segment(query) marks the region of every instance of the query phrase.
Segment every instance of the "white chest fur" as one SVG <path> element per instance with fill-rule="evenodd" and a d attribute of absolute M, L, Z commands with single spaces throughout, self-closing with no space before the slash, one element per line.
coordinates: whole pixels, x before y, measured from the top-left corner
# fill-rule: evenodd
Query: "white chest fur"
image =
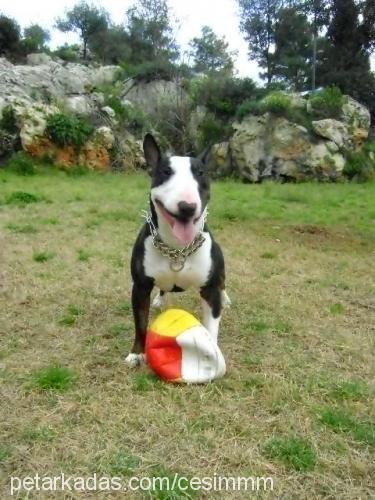
<path fill-rule="evenodd" d="M 189 288 L 199 288 L 205 285 L 208 279 L 212 263 L 211 256 L 211 251 L 212 241 L 209 233 L 204 232 L 205 241 L 201 247 L 193 254 L 187 258 L 184 268 L 180 272 L 175 272 L 170 269 L 170 262 L 168 258 L 163 256 L 153 245 L 151 236 L 147 237 L 145 241 L 145 249 L 144 264 L 145 274 L 155 280 L 155 285 L 165 292 L 171 291 L 175 285 L 185 290 Z"/>

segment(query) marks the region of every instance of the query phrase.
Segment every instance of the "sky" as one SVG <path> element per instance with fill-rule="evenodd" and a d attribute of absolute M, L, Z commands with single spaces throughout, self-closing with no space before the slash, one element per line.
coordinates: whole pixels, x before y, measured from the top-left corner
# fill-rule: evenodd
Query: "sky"
<path fill-rule="evenodd" d="M 177 33 L 177 40 L 183 51 L 187 49 L 189 41 L 195 36 L 199 36 L 203 25 L 209 25 L 217 35 L 224 36 L 229 44 L 229 50 L 238 52 L 235 66 L 239 76 L 247 76 L 259 81 L 259 69 L 255 61 L 248 61 L 247 45 L 239 31 L 239 20 L 237 12 L 237 2 L 233 0 L 169 0 L 169 4 L 179 25 Z M 54 20 L 64 15 L 65 10 L 76 4 L 78 0 L 0 0 L 0 12 L 10 17 L 14 17 L 23 29 L 34 22 L 50 30 L 51 36 L 50 44 L 53 49 L 66 42 L 74 43 L 79 40 L 78 36 L 71 34 L 65 34 L 53 29 Z M 105 8 L 110 13 L 113 23 L 120 24 L 125 20 L 125 11 L 133 4 L 133 0 L 93 0 L 94 4 Z"/>
<path fill-rule="evenodd" d="M 249 61 L 247 46 L 239 30 L 239 20 L 236 0 L 169 0 L 169 4 L 178 23 L 177 40 L 183 51 L 188 49 L 188 43 L 194 36 L 199 36 L 203 25 L 209 25 L 217 35 L 224 36 L 229 44 L 229 49 L 238 53 L 235 64 L 238 76 L 252 78 L 259 83 L 259 67 L 255 61 Z M 79 1 L 77 0 L 0 0 L 0 12 L 10 17 L 15 18 L 22 28 L 34 23 L 39 24 L 50 31 L 51 35 L 50 47 L 54 48 L 65 43 L 75 43 L 79 41 L 79 35 L 63 33 L 53 28 L 55 19 L 64 15 L 65 10 L 69 9 Z M 121 24 L 125 18 L 125 11 L 135 2 L 132 0 L 92 0 L 95 5 L 104 7 L 110 14 L 114 24 Z M 375 69 L 375 55 L 371 58 L 372 68 Z"/>

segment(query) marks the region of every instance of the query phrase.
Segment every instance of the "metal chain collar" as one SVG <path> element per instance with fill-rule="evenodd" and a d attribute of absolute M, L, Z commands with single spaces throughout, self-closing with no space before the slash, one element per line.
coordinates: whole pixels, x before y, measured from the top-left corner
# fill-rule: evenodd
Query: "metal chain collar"
<path fill-rule="evenodd" d="M 149 226 L 154 247 L 159 250 L 162 255 L 170 260 L 170 269 L 175 272 L 179 272 L 184 268 L 187 258 L 198 250 L 203 245 L 205 238 L 202 233 L 202 231 L 207 215 L 207 211 L 205 211 L 201 230 L 190 244 L 180 249 L 171 247 L 163 242 L 153 222 L 152 217 L 150 212 L 143 211 L 144 213 L 144 217 Z"/>

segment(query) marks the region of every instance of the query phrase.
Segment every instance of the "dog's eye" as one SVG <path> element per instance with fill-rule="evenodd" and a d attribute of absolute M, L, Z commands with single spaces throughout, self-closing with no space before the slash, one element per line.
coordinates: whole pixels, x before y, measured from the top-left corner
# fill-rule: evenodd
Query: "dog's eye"
<path fill-rule="evenodd" d="M 198 168 L 197 170 L 196 168 L 196 175 L 199 176 L 203 176 L 204 172 L 202 168 Z"/>
<path fill-rule="evenodd" d="M 170 176 L 172 173 L 172 169 L 169 167 L 167 166 L 163 168 L 163 174 L 166 176 Z"/>

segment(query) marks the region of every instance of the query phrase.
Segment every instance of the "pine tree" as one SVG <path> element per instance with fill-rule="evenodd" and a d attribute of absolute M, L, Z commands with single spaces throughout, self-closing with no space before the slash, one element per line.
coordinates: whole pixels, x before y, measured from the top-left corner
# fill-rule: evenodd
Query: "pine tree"
<path fill-rule="evenodd" d="M 364 36 L 363 24 L 359 21 L 360 7 L 352 0 L 333 0 L 332 19 L 327 33 L 328 43 L 325 60 L 318 80 L 321 85 L 337 85 L 345 93 L 364 103 L 374 112 L 375 108 L 375 79 L 370 70 L 370 60 L 369 45 Z"/>

